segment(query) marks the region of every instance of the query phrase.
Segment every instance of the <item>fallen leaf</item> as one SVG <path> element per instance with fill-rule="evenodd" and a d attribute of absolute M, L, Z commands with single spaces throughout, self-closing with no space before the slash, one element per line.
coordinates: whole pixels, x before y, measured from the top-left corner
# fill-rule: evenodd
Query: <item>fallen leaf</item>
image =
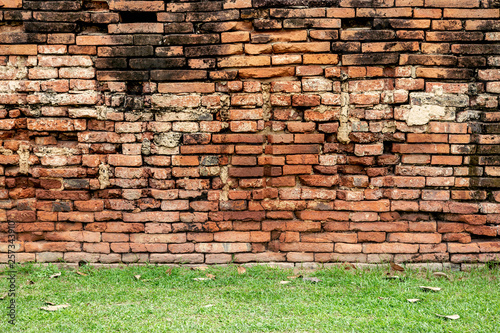
<path fill-rule="evenodd" d="M 287 284 L 291 283 L 291 281 L 280 281 L 280 284 Z"/>
<path fill-rule="evenodd" d="M 440 272 L 435 272 L 432 274 L 436 277 L 443 277 L 449 280 L 450 280 L 450 278 L 446 273 Z"/>
<path fill-rule="evenodd" d="M 401 266 L 393 262 L 391 262 L 390 265 L 393 270 L 400 271 L 404 271 L 405 269 Z"/>
<path fill-rule="evenodd" d="M 53 278 L 57 278 L 61 276 L 61 272 L 57 272 L 59 273 L 56 273 L 50 276 L 51 280 Z"/>
<path fill-rule="evenodd" d="M 292 279 L 301 278 L 304 276 L 300 275 L 294 275 L 292 276 L 287 276 L 288 279 Z"/>
<path fill-rule="evenodd" d="M 83 276 L 88 276 L 88 274 L 86 274 L 77 270 L 76 273 L 77 274 Z"/>
<path fill-rule="evenodd" d="M 205 265 L 201 266 L 198 266 L 193 268 L 193 269 L 203 271 L 207 270 L 209 267 Z"/>
<path fill-rule="evenodd" d="M 165 273 L 168 275 L 171 275 L 172 271 L 172 268 L 168 268 L 170 269 L 167 269 Z"/>
<path fill-rule="evenodd" d="M 436 316 L 449 319 L 454 320 L 456 320 L 460 318 L 461 317 L 457 314 L 451 315 L 444 315 L 436 314 Z"/>
<path fill-rule="evenodd" d="M 441 288 L 437 287 L 421 286 L 419 287 L 424 291 L 432 291 L 437 292 L 441 290 Z"/>
<path fill-rule="evenodd" d="M 60 305 L 50 305 L 43 307 L 39 308 L 46 311 L 56 311 L 60 309 L 66 308 L 70 306 L 69 304 L 62 304 Z"/>
<path fill-rule="evenodd" d="M 8 293 L 4 293 L 4 295 L 3 293 L 1 297 L 0 295 L 0 300 L 1 300 L 5 299 L 8 295 Z"/>
<path fill-rule="evenodd" d="M 207 305 L 202 306 L 205 308 L 213 307 L 215 305 L 211 304 L 207 304 Z"/>
<path fill-rule="evenodd" d="M 215 279 L 216 276 L 212 274 L 206 274 L 207 278 L 211 279 Z"/>
<path fill-rule="evenodd" d="M 407 301 L 411 303 L 415 303 L 421 301 L 420 299 L 407 299 Z"/>
<path fill-rule="evenodd" d="M 210 280 L 210 278 L 193 278 L 193 280 L 197 281 L 201 281 Z"/>
<path fill-rule="evenodd" d="M 344 263 L 345 270 L 349 270 L 352 269 L 356 270 L 357 269 L 355 265 L 351 263 L 345 262 L 347 263 Z"/>
<path fill-rule="evenodd" d="M 312 277 L 303 277 L 303 281 L 308 281 L 313 283 L 317 283 L 323 281 L 319 279 L 320 278 Z"/>
<path fill-rule="evenodd" d="M 239 266 L 237 270 L 238 270 L 238 274 L 245 274 L 246 272 L 246 268 L 241 266 Z"/>
<path fill-rule="evenodd" d="M 382 300 L 389 299 L 389 297 L 378 297 L 378 299 Z"/>
<path fill-rule="evenodd" d="M 141 277 L 141 275 L 136 275 L 133 277 L 137 280 L 139 280 Z"/>
<path fill-rule="evenodd" d="M 46 301 L 45 304 L 50 305 L 55 305 L 57 304 L 52 302 Z"/>

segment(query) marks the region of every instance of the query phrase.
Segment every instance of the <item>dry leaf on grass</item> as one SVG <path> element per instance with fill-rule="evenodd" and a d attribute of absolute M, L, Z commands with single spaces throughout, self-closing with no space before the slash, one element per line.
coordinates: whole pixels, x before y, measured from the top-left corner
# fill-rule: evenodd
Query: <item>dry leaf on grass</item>
<path fill-rule="evenodd" d="M 0 300 L 1 300 L 5 299 L 8 295 L 8 293 L 5 293 L 0 296 Z"/>
<path fill-rule="evenodd" d="M 393 270 L 398 271 L 404 271 L 405 269 L 401 266 L 393 262 L 391 262 L 390 265 Z"/>
<path fill-rule="evenodd" d="M 421 286 L 419 287 L 424 291 L 432 291 L 437 292 L 441 290 L 441 288 L 437 287 Z"/>
<path fill-rule="evenodd" d="M 280 281 L 280 284 L 287 284 L 291 283 L 291 281 Z"/>
<path fill-rule="evenodd" d="M 61 272 L 57 272 L 59 273 L 56 273 L 50 276 L 51 280 L 53 278 L 57 278 L 61 276 Z"/>
<path fill-rule="evenodd" d="M 352 269 L 356 270 L 357 269 L 355 265 L 351 263 L 346 262 L 346 263 L 343 264 L 345 268 L 345 270 L 349 270 Z"/>
<path fill-rule="evenodd" d="M 459 319 L 461 317 L 457 314 L 451 315 L 444 315 L 436 314 L 436 316 L 448 319 L 455 320 Z"/>
<path fill-rule="evenodd" d="M 205 308 L 213 307 L 215 305 L 211 304 L 207 304 L 207 305 L 202 306 Z"/>
<path fill-rule="evenodd" d="M 300 275 L 294 275 L 292 276 L 287 276 L 288 279 L 292 279 L 301 278 L 304 276 Z"/>
<path fill-rule="evenodd" d="M 415 303 L 421 301 L 421 299 L 407 299 L 407 301 L 411 303 Z"/>
<path fill-rule="evenodd" d="M 141 275 L 134 275 L 134 277 L 137 281 L 138 280 L 141 278 Z"/>
<path fill-rule="evenodd" d="M 46 301 L 45 304 L 48 305 L 55 305 L 57 304 L 49 301 Z"/>
<path fill-rule="evenodd" d="M 170 269 L 167 269 L 165 273 L 168 275 L 171 275 L 172 271 L 172 268 L 168 268 Z"/>
<path fill-rule="evenodd" d="M 205 265 L 201 265 L 203 266 L 198 266 L 191 269 L 197 270 L 204 271 L 208 269 L 209 267 Z"/>
<path fill-rule="evenodd" d="M 61 309 L 66 308 L 70 306 L 69 304 L 61 304 L 59 305 L 50 305 L 43 307 L 39 308 L 46 311 L 56 311 Z"/>
<path fill-rule="evenodd" d="M 317 283 L 322 281 L 321 279 L 314 277 L 303 277 L 303 281 L 308 281 L 313 283 Z"/>
<path fill-rule="evenodd" d="M 215 279 L 215 275 L 211 274 L 206 274 L 206 277 L 205 278 L 199 277 L 201 278 L 193 278 L 193 280 L 198 281 L 202 281 L 211 280 Z"/>
<path fill-rule="evenodd" d="M 433 276 L 438 277 L 442 277 L 447 279 L 450 280 L 450 278 L 446 273 L 440 272 L 435 272 L 434 271 Z"/>
<path fill-rule="evenodd" d="M 88 276 L 88 274 L 82 273 L 84 272 L 76 271 L 76 274 L 83 276 Z"/>
<path fill-rule="evenodd" d="M 246 268 L 241 266 L 240 266 L 237 268 L 238 274 L 245 274 L 246 272 Z"/>

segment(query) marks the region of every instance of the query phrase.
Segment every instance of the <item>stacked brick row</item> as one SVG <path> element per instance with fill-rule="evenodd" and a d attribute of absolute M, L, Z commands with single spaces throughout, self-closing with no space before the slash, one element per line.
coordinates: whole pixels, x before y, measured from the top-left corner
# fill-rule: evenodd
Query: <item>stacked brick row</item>
<path fill-rule="evenodd" d="M 500 11 L 495 0 L 266 0 L 186 1 L 62 0 L 52 1 L 0 0 L 0 262 L 8 262 L 8 222 L 15 223 L 17 259 L 23 261 L 199 263 L 288 262 L 485 262 L 500 259 L 500 136 L 498 98 L 500 91 Z"/>

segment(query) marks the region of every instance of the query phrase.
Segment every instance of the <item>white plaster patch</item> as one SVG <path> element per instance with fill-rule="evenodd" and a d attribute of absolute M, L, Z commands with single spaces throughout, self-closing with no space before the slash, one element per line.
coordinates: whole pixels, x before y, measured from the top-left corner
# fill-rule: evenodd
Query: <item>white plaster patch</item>
<path fill-rule="evenodd" d="M 416 125 L 423 125 L 427 124 L 430 120 L 435 118 L 444 117 L 446 113 L 446 108 L 441 106 L 435 105 L 412 105 L 407 115 L 406 121 L 409 126 Z"/>

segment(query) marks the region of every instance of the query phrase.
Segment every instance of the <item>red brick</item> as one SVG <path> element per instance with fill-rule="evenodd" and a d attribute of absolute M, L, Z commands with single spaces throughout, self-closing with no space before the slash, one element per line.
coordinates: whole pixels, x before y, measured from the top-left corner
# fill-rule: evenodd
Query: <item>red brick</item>
<path fill-rule="evenodd" d="M 445 0 L 426 0 L 425 6 L 428 7 L 445 7 L 466 8 L 472 8 L 479 7 L 479 0 L 458 0 L 451 3 L 449 1 Z"/>
<path fill-rule="evenodd" d="M 363 253 L 417 253 L 419 248 L 419 244 L 413 244 L 391 243 L 383 243 L 373 244 L 367 243 L 363 245 Z"/>
<path fill-rule="evenodd" d="M 500 18 L 500 9 L 453 9 L 445 8 L 443 13 L 443 17 L 446 18 Z"/>

